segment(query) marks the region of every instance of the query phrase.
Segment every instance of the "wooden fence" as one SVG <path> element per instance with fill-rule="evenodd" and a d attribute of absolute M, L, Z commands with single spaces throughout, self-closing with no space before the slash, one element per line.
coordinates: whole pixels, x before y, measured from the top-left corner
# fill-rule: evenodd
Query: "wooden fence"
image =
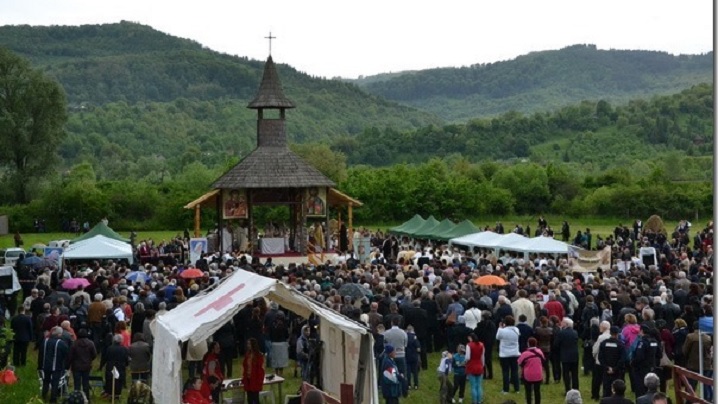
<path fill-rule="evenodd" d="M 713 386 L 713 379 L 704 376 L 697 373 L 678 366 L 673 366 L 673 376 L 675 395 L 677 404 L 683 404 L 687 402 L 706 404 L 711 404 L 710 402 L 699 397 L 690 384 L 688 380 L 693 380 L 706 385 Z"/>

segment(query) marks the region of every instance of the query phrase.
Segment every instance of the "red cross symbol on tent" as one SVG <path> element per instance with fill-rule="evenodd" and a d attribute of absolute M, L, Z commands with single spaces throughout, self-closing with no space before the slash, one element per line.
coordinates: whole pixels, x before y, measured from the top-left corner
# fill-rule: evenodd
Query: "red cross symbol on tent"
<path fill-rule="evenodd" d="M 347 348 L 347 352 L 350 354 L 352 362 L 356 360 L 356 356 L 360 353 L 353 339 L 350 339 L 350 341 Z"/>
<path fill-rule="evenodd" d="M 229 291 L 224 295 L 219 297 L 213 302 L 203 308 L 194 315 L 194 317 L 198 317 L 209 311 L 211 308 L 218 311 L 224 308 L 233 303 L 232 295 L 233 295 L 242 289 L 245 285 L 244 282 L 233 289 Z"/>

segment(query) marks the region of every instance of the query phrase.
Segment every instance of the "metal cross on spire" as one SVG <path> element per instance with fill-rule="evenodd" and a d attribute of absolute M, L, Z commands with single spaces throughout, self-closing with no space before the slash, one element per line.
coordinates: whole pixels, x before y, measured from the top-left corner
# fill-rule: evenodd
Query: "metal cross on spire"
<path fill-rule="evenodd" d="M 271 57 L 271 52 L 272 46 L 271 48 L 272 40 L 272 39 L 276 39 L 276 37 L 273 37 L 270 30 L 268 38 L 267 36 L 264 38 L 269 40 L 269 54 Z"/>

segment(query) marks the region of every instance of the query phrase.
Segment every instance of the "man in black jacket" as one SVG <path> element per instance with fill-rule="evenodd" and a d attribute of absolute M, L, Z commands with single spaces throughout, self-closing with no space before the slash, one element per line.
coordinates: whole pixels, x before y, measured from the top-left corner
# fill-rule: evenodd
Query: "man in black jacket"
<path fill-rule="evenodd" d="M 97 354 L 94 343 L 88 337 L 88 330 L 84 328 L 78 331 L 78 338 L 70 348 L 69 359 L 68 359 L 73 375 L 74 388 L 77 392 L 82 389 L 87 397 L 90 397 L 90 389 L 89 378 L 92 367 L 92 361 L 96 358 Z"/>
<path fill-rule="evenodd" d="M 426 311 L 427 315 L 427 347 L 426 352 L 431 353 L 435 351 L 439 351 L 437 334 L 439 333 L 439 325 L 438 321 L 439 313 L 439 307 L 435 300 L 431 299 L 429 296 L 429 292 L 423 292 L 421 300 L 420 307 Z"/>
<path fill-rule="evenodd" d="M 69 348 L 62 339 L 63 331 L 61 327 L 57 326 L 52 329 L 49 337 L 42 341 L 39 348 L 38 367 L 43 373 L 42 398 L 47 399 L 48 388 L 50 391 L 50 403 L 56 403 L 59 391 L 59 381 L 68 368 Z"/>
<path fill-rule="evenodd" d="M 662 353 L 660 342 L 655 339 L 651 334 L 651 328 L 645 324 L 642 324 L 640 330 L 636 347 L 631 366 L 636 386 L 631 386 L 637 396 L 643 396 L 646 392 L 646 388 L 643 382 L 646 375 L 658 366 Z"/>
<path fill-rule="evenodd" d="M 573 322 L 570 318 L 566 317 L 561 321 L 561 330 L 555 335 L 552 349 L 558 351 L 560 356 L 560 360 L 562 367 L 565 389 L 566 393 L 572 389 L 579 390 L 578 360 L 579 356 L 578 347 L 578 335 L 577 331 L 573 329 Z"/>
<path fill-rule="evenodd" d="M 497 328 L 495 322 L 493 321 L 491 312 L 485 309 L 482 313 L 482 320 L 479 322 L 474 331 L 478 340 L 484 344 L 484 379 L 488 380 L 493 379 L 493 370 L 492 361 L 494 349 L 493 348 L 496 338 Z"/>
<path fill-rule="evenodd" d="M 427 338 L 428 330 L 427 326 L 428 320 L 428 315 L 426 310 L 421 308 L 419 300 L 415 300 L 412 304 L 412 307 L 404 311 L 404 319 L 406 327 L 413 326 L 416 337 L 420 344 L 421 348 L 420 350 L 421 366 L 423 370 L 428 370 L 427 353 Z"/>
<path fill-rule="evenodd" d="M 14 334 L 13 355 L 13 364 L 16 366 L 26 366 L 27 352 L 29 342 L 33 340 L 33 325 L 31 317 L 27 315 L 24 307 L 20 307 L 18 314 L 11 319 L 10 325 Z"/>
<path fill-rule="evenodd" d="M 613 325 L 610 329 L 610 337 L 602 342 L 599 347 L 598 360 L 603 370 L 602 385 L 603 383 L 603 397 L 609 397 L 611 394 L 611 389 L 612 383 L 616 380 L 623 380 L 624 376 L 625 362 L 625 347 L 618 337 L 620 333 L 620 328 Z"/>
<path fill-rule="evenodd" d="M 122 341 L 122 336 L 116 333 L 112 338 L 112 345 L 106 348 L 106 353 L 101 357 L 100 370 L 104 367 L 105 373 L 105 381 L 104 390 L 102 394 L 103 398 L 111 399 L 113 392 L 117 399 L 122 393 L 122 389 L 125 385 L 126 373 L 126 368 L 129 364 L 129 354 L 128 349 L 121 345 Z M 113 369 L 115 369 L 119 377 L 115 378 L 113 374 Z"/>

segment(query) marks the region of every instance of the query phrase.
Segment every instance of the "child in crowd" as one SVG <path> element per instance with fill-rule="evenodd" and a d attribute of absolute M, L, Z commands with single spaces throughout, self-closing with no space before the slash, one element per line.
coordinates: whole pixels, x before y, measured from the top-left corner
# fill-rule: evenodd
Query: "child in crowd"
<path fill-rule="evenodd" d="M 449 374 L 451 373 L 452 363 L 452 355 L 447 351 L 443 351 L 440 363 L 437 369 L 437 377 L 440 383 L 439 390 L 439 404 L 448 404 L 450 401 L 450 395 L 453 391 L 453 387 L 449 379 Z"/>
<path fill-rule="evenodd" d="M 466 379 L 466 356 L 465 358 L 466 349 L 465 345 L 461 344 L 457 348 L 457 353 L 452 356 L 452 368 L 454 373 L 453 382 L 454 387 L 450 395 L 452 403 L 456 403 L 454 397 L 458 390 L 458 403 L 463 403 L 465 393 Z"/>

